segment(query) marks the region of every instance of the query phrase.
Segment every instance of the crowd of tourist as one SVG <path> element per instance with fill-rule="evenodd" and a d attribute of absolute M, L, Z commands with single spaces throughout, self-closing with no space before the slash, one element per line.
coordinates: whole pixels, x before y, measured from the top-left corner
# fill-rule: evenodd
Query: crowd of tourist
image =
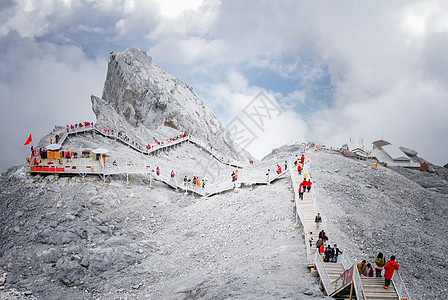
<path fill-rule="evenodd" d="M 359 272 L 360 276 L 365 277 L 374 277 L 381 278 L 384 269 L 384 278 L 385 280 L 384 289 L 388 289 L 395 270 L 399 271 L 399 266 L 394 255 L 391 256 L 389 260 L 380 252 L 374 262 L 375 266 L 375 270 L 371 263 L 367 263 L 365 259 L 361 261 L 356 264 L 358 272 Z"/>
<path fill-rule="evenodd" d="M 73 125 L 72 123 L 70 126 L 67 123 L 66 128 L 67 132 L 72 132 L 77 130 L 78 129 L 85 127 L 93 127 L 95 123 L 91 122 L 84 121 Z"/>

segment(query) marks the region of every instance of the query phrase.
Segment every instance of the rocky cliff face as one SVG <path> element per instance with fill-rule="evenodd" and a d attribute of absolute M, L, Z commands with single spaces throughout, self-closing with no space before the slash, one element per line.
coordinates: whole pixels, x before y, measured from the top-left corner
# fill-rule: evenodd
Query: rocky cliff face
<path fill-rule="evenodd" d="M 92 96 L 93 107 L 99 123 L 110 125 L 111 113 L 111 107 L 119 117 L 112 118 L 115 125 L 146 129 L 153 134 L 167 127 L 183 132 L 187 132 L 207 142 L 216 148 L 239 160 L 247 160 L 251 155 L 235 144 L 229 133 L 211 111 L 199 98 L 194 92 L 192 88 L 182 81 L 166 73 L 153 63 L 151 57 L 141 50 L 131 48 L 120 53 L 112 52 L 109 59 L 107 75 L 103 92 L 102 99 Z"/>

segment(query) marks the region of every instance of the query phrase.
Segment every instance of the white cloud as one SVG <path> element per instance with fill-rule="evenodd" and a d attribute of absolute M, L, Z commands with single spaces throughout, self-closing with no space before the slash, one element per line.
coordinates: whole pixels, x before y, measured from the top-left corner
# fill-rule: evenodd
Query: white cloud
<path fill-rule="evenodd" d="M 228 74 L 226 82 L 214 84 L 198 85 L 199 91 L 205 101 L 216 111 L 227 110 L 221 119 L 226 127 L 233 122 L 236 117 L 252 132 L 254 139 L 245 149 L 260 159 L 272 151 L 272 149 L 284 144 L 297 141 L 303 142 L 309 140 L 307 126 L 300 115 L 287 107 L 281 108 L 274 95 L 261 87 L 254 86 L 250 86 L 246 78 L 235 70 Z M 258 101 L 260 93 L 267 96 L 266 107 Z M 257 119 L 258 115 L 249 117 L 248 114 L 255 113 L 251 108 L 256 105 L 261 119 Z M 301 97 L 301 92 L 289 94 L 283 98 L 296 97 Z M 277 106 L 278 110 L 273 108 Z M 246 146 L 246 143 L 240 146 Z"/>
<path fill-rule="evenodd" d="M 23 146 L 28 134 L 32 133 L 34 146 L 39 141 L 41 137 L 47 134 L 57 125 L 64 126 L 68 123 L 73 123 L 83 121 L 94 121 L 95 117 L 91 109 L 90 95 L 95 94 L 101 96 L 102 86 L 105 78 L 106 68 L 106 61 L 89 61 L 80 49 L 75 47 L 59 47 L 49 44 L 39 44 L 29 39 L 23 39 L 17 36 L 12 36 L 1 41 L 16 45 L 20 51 L 8 50 L 0 58 L 0 67 L 11 71 L 11 76 L 4 76 L 0 73 L 0 104 L 2 108 L 0 112 L 0 138 L 2 142 L 0 148 L 1 153 L 7 153 L 0 162 L 0 169 L 3 170 L 7 167 L 23 163 L 29 151 L 29 146 Z"/>
<path fill-rule="evenodd" d="M 219 117 L 226 121 L 241 110 L 259 92 L 269 89 L 249 80 L 251 72 L 276 72 L 297 88 L 272 87 L 268 92 L 284 104 L 285 116 L 276 135 L 267 136 L 268 141 L 289 140 L 286 135 L 300 134 L 296 139 L 308 138 L 338 145 L 346 142 L 349 137 L 364 138 L 366 142 L 383 136 L 395 144 L 402 144 L 428 154 L 428 158 L 438 163 L 446 163 L 447 158 L 440 146 L 446 147 L 443 137 L 447 124 L 442 115 L 446 108 L 445 100 L 448 93 L 448 61 L 445 54 L 448 50 L 448 4 L 441 0 L 403 2 L 385 1 L 255 1 L 148 1 L 144 0 L 84 1 L 36 1 L 26 0 L 15 5 L 0 6 L 0 37 L 6 38 L 15 32 L 22 37 L 37 37 L 46 43 L 41 52 L 33 41 L 25 52 L 12 42 L 9 47 L 25 57 L 32 55 L 30 64 L 2 59 L 0 63 L 17 70 L 16 74 L 0 72 L 2 89 L 10 92 L 11 97 L 19 99 L 13 92 L 24 77 L 32 81 L 31 75 L 43 76 L 36 71 L 48 65 L 59 71 L 59 78 L 48 77 L 43 86 L 49 86 L 51 80 L 55 80 L 62 88 L 65 84 L 62 76 L 73 78 L 81 75 L 81 69 L 76 69 L 76 60 L 82 61 L 87 73 L 97 62 L 82 57 L 82 52 L 89 53 L 89 58 L 134 46 L 147 50 L 156 63 L 184 79 L 204 96 Z M 321 79 L 325 88 L 332 93 L 328 99 L 318 99 Z M 312 109 L 306 116 L 293 113 L 304 103 Z M 32 89 L 22 85 L 25 94 L 32 94 Z M 57 44 L 69 44 L 75 47 L 62 47 Z M 98 86 L 89 88 L 102 89 L 102 79 Z"/>
<path fill-rule="evenodd" d="M 184 12 L 188 10 L 195 10 L 199 8 L 202 4 L 203 0 L 155 0 L 154 2 L 158 4 L 160 8 L 160 12 L 162 16 L 170 18 L 175 18 L 177 17 Z"/>

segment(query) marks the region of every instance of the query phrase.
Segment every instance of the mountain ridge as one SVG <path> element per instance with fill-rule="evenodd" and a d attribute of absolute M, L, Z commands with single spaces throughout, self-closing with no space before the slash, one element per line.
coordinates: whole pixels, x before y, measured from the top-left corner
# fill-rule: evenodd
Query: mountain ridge
<path fill-rule="evenodd" d="M 122 52 L 112 52 L 109 59 L 106 78 L 101 98 L 92 95 L 92 106 L 100 125 L 111 126 L 109 117 L 114 114 L 109 108 L 115 109 L 116 115 L 112 122 L 115 126 L 122 127 L 132 130 L 139 128 L 140 133 L 147 137 L 152 137 L 163 128 L 170 128 L 175 129 L 179 132 L 186 132 L 203 140 L 215 148 L 235 159 L 247 162 L 253 159 L 252 155 L 235 143 L 231 135 L 224 127 L 214 114 L 194 92 L 190 86 L 181 80 L 170 75 L 154 64 L 152 58 L 143 51 L 135 48 L 129 48 Z"/>

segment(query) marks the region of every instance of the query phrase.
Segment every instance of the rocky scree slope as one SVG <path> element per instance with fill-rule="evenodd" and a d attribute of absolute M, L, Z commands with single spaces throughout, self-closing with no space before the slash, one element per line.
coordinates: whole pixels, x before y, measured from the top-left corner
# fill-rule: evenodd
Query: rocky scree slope
<path fill-rule="evenodd" d="M 92 96 L 92 104 L 99 123 L 105 126 L 125 127 L 144 128 L 152 132 L 164 127 L 170 127 L 182 132 L 187 132 L 207 142 L 212 146 L 238 160 L 245 161 L 252 159 L 251 155 L 235 144 L 230 134 L 211 111 L 186 83 L 166 73 L 153 63 L 152 58 L 143 51 L 135 48 L 129 48 L 122 53 L 112 52 L 109 59 L 107 74 L 102 97 Z M 111 118 L 115 113 L 119 116 Z"/>
<path fill-rule="evenodd" d="M 98 177 L 69 177 L 39 176 L 27 177 L 23 168 L 12 168 L 0 178 L 0 220 L 1 224 L 0 269 L 8 272 L 4 294 L 0 289 L 0 298 L 12 289 L 31 292 L 34 296 L 46 299 L 121 299 L 129 297 L 136 299 L 212 299 L 233 298 L 256 299 L 266 298 L 309 299 L 323 298 L 316 279 L 310 276 L 304 262 L 303 241 L 294 229 L 291 205 L 290 181 L 284 180 L 268 186 L 240 190 L 205 199 L 177 193 L 160 183 L 154 182 L 151 191 L 143 178 L 133 176 L 128 188 L 123 178 L 113 177 L 106 186 Z"/>
<path fill-rule="evenodd" d="M 414 181 L 427 182 L 433 175 L 417 171 L 402 170 L 403 173 L 411 173 L 414 178 L 411 180 L 389 168 L 379 167 L 377 171 L 370 167 L 365 167 L 366 163 L 333 154 L 322 153 L 306 154 L 311 160 L 311 172 L 320 211 L 323 215 L 327 224 L 330 241 L 337 241 L 340 248 L 348 252 L 355 262 L 365 259 L 372 264 L 380 251 L 387 256 L 396 255 L 402 276 L 413 299 L 444 299 L 448 290 L 446 279 L 448 275 L 447 260 L 448 237 L 448 195 L 433 188 L 425 188 Z M 434 184 L 447 186 L 447 182 L 435 177 Z M 372 161 L 368 165 L 373 166 Z"/>

